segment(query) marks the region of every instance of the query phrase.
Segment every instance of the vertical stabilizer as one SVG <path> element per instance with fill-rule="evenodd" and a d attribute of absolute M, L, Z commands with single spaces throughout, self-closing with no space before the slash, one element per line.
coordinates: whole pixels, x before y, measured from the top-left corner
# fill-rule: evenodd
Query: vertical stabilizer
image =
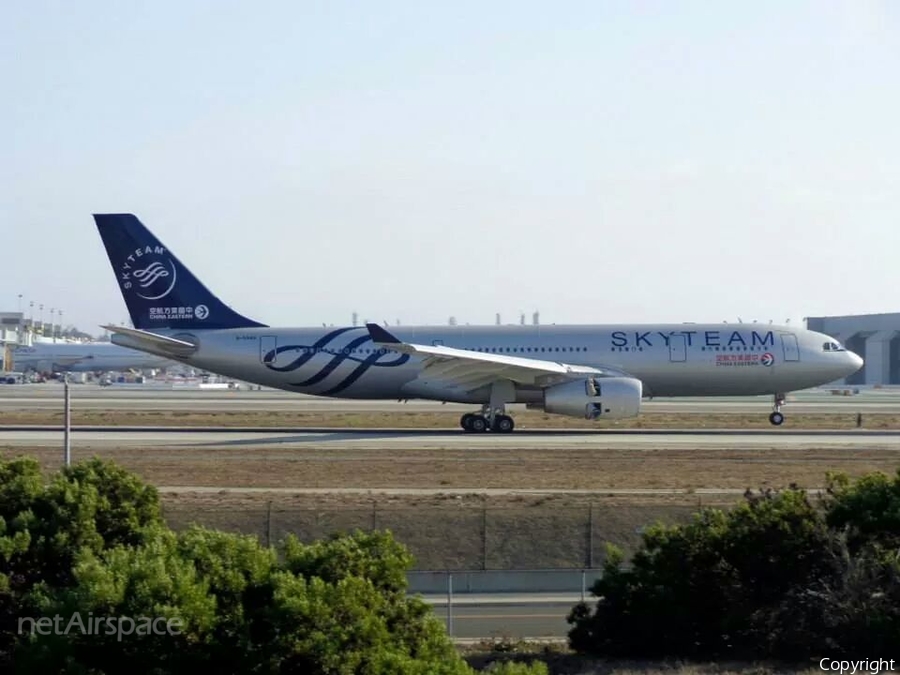
<path fill-rule="evenodd" d="M 240 315 L 227 306 L 205 287 L 177 257 L 166 247 L 133 214 L 95 214 L 94 218 L 134 326 L 139 330 L 261 327 L 265 325 Z"/>

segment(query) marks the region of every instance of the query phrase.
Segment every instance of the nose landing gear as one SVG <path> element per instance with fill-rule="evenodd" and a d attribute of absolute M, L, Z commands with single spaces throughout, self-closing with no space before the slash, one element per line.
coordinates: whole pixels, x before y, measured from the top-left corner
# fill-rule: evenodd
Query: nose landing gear
<path fill-rule="evenodd" d="M 774 399 L 774 411 L 769 416 L 769 420 L 772 425 L 779 426 L 784 422 L 784 416 L 781 412 L 781 407 L 785 401 L 785 394 L 775 394 Z"/>

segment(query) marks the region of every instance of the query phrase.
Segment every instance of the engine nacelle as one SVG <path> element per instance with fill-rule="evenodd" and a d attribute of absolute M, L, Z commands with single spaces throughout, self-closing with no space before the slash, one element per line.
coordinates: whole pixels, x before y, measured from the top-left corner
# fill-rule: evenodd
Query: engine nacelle
<path fill-rule="evenodd" d="M 547 413 L 559 414 L 593 420 L 600 419 L 618 419 L 639 416 L 642 394 L 642 383 L 638 379 L 626 377 L 590 377 L 584 380 L 567 382 L 547 388 L 544 392 L 543 408 Z"/>

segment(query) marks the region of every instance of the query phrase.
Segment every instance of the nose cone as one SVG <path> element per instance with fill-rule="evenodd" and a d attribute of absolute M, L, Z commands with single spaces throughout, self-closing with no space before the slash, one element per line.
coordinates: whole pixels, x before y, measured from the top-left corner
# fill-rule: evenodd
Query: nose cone
<path fill-rule="evenodd" d="M 846 375 L 850 375 L 860 370 L 864 364 L 864 360 L 860 356 L 853 352 L 848 350 L 846 354 L 848 361 L 848 365 Z"/>

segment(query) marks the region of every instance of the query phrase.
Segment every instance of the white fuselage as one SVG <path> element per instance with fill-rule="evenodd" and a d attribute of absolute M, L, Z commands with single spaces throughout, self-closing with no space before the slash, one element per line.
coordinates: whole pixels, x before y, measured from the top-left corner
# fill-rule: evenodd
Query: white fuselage
<path fill-rule="evenodd" d="M 835 343 L 826 335 L 794 327 L 751 324 L 617 324 L 613 325 L 479 326 L 391 327 L 390 332 L 404 342 L 451 347 L 460 349 L 617 370 L 642 381 L 644 396 L 715 396 L 776 394 L 819 386 L 844 377 L 860 368 L 863 361 L 850 351 L 827 351 L 823 345 Z M 239 380 L 295 392 L 343 398 L 384 399 L 418 398 L 484 404 L 490 397 L 489 387 L 468 392 L 464 387 L 452 387 L 428 379 L 422 357 L 400 354 L 374 344 L 365 326 L 336 328 L 250 328 L 156 332 L 196 343 L 196 352 L 178 361 Z M 539 402 L 542 394 L 537 388 L 517 386 L 516 402 Z M 114 334 L 113 341 L 129 345 L 128 337 Z"/>

